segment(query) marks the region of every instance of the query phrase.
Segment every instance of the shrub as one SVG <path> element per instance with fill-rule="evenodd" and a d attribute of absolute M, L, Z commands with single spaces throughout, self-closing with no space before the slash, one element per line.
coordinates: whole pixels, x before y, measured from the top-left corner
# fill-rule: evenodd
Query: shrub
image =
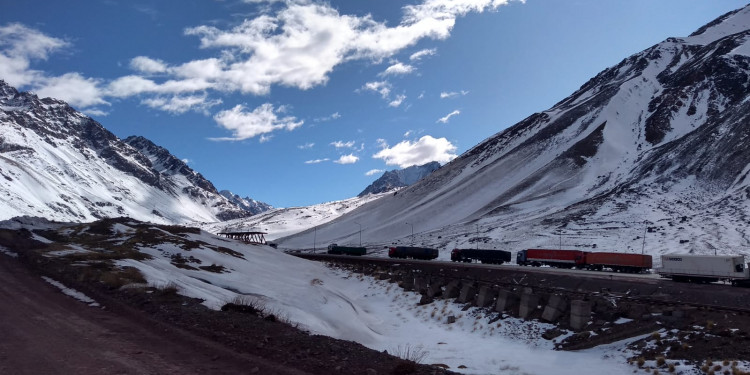
<path fill-rule="evenodd" d="M 418 364 L 423 362 L 429 354 L 422 345 L 413 346 L 410 344 L 406 344 L 397 346 L 396 348 L 392 350 L 393 355 L 402 359 L 413 362 Z"/>
<path fill-rule="evenodd" d="M 665 358 L 661 356 L 660 356 L 656 358 L 656 362 L 657 366 L 664 366 L 665 364 Z"/>

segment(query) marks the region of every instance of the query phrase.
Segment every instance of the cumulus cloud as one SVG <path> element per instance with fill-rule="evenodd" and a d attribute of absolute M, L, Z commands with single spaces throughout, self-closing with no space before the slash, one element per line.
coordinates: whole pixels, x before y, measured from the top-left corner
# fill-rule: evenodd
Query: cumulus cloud
<path fill-rule="evenodd" d="M 375 92 L 380 94 L 383 99 L 387 99 L 389 97 L 391 90 L 391 84 L 387 81 L 375 81 L 371 82 L 368 82 L 358 90 L 361 91 L 370 91 Z"/>
<path fill-rule="evenodd" d="M 388 67 L 385 71 L 384 71 L 379 74 L 380 76 L 399 75 L 404 75 L 409 74 L 415 71 L 414 67 L 410 65 L 401 63 L 402 62 L 398 62 Z"/>
<path fill-rule="evenodd" d="M 189 95 L 181 96 L 177 95 L 169 97 L 157 97 L 145 99 L 141 103 L 153 108 L 158 109 L 175 114 L 181 114 L 191 110 L 202 113 L 209 114 L 208 110 L 212 107 L 223 103 L 220 99 L 213 100 L 209 99 L 206 94 L 201 95 Z"/>
<path fill-rule="evenodd" d="M 330 143 L 336 148 L 353 148 L 355 144 L 355 142 L 353 141 L 344 142 L 342 141 L 337 141 Z"/>
<path fill-rule="evenodd" d="M 341 116 L 339 112 L 336 112 L 330 115 L 313 119 L 314 122 L 325 122 L 335 120 L 341 118 Z"/>
<path fill-rule="evenodd" d="M 426 135 L 414 142 L 405 140 L 391 147 L 390 147 L 382 141 L 381 145 L 384 149 L 373 155 L 373 158 L 384 160 L 387 165 L 395 165 L 401 168 L 404 168 L 415 165 L 421 165 L 433 161 L 437 161 L 441 163 L 445 163 L 453 159 L 457 156 L 454 152 L 456 151 L 456 147 L 445 138 L 436 138 Z"/>
<path fill-rule="evenodd" d="M 373 169 L 368 171 L 364 174 L 367 176 L 370 176 L 378 174 L 384 172 L 384 170 L 378 169 Z"/>
<path fill-rule="evenodd" d="M 145 73 L 161 73 L 166 72 L 168 68 L 167 64 L 160 60 L 152 59 L 148 57 L 143 56 L 139 56 L 131 59 L 130 66 L 134 70 Z"/>
<path fill-rule="evenodd" d="M 84 77 L 77 73 L 68 73 L 58 77 L 45 77 L 37 81 L 35 90 L 38 95 L 42 97 L 50 97 L 64 100 L 73 106 L 88 107 L 99 105 L 109 105 L 109 103 L 103 99 L 103 95 L 99 86 L 99 81 L 94 79 Z"/>
<path fill-rule="evenodd" d="M 302 144 L 304 145 L 299 145 L 298 148 L 303 150 L 308 149 L 310 149 L 314 147 L 315 143 L 309 142 L 311 143 Z"/>
<path fill-rule="evenodd" d="M 441 92 L 440 97 L 441 99 L 452 98 L 460 96 L 464 96 L 468 94 L 469 92 L 470 91 L 462 90 L 459 92 Z"/>
<path fill-rule="evenodd" d="M 19 23 L 12 23 L 0 27 L 0 77 L 11 85 L 18 87 L 28 85 L 33 85 L 39 79 L 45 77 L 42 72 L 30 69 L 31 62 L 35 60 L 46 60 L 51 54 L 69 46 L 69 43 L 61 39 L 48 36 L 37 30 L 29 28 Z"/>
<path fill-rule="evenodd" d="M 129 61 L 135 75 L 117 78 L 108 83 L 80 76 L 75 77 L 78 84 L 87 84 L 85 96 L 77 92 L 77 85 L 56 85 L 58 97 L 65 100 L 76 100 L 83 105 L 105 104 L 106 97 L 153 96 L 150 100 L 158 101 L 163 97 L 195 98 L 204 93 L 212 91 L 267 95 L 274 84 L 306 90 L 326 83 L 336 67 L 349 61 L 358 60 L 383 61 L 424 39 L 442 40 L 449 37 L 457 19 L 471 12 L 482 12 L 496 9 L 512 0 L 425 0 L 421 3 L 403 6 L 401 19 L 396 22 L 376 21 L 370 14 L 361 16 L 342 14 L 329 3 L 291 0 L 244 0 L 259 5 L 256 15 L 235 26 L 227 28 L 205 25 L 186 28 L 185 35 L 199 38 L 200 48 L 217 51 L 213 57 L 169 65 L 156 57 L 138 56 Z M 48 36 L 19 24 L 0 26 L 0 76 L 14 86 L 31 85 L 34 89 L 46 74 L 30 69 L 31 60 L 46 59 L 49 54 L 69 46 L 69 42 Z M 389 66 L 386 74 L 406 74 L 414 70 L 408 64 Z M 422 50 L 409 57 L 414 61 L 432 54 L 434 50 Z M 375 91 L 388 100 L 390 86 L 380 86 Z M 205 108 L 206 103 L 195 101 L 196 107 Z M 44 85 L 47 90 L 52 91 L 52 85 Z M 156 106 L 170 111 L 170 106 Z"/>
<path fill-rule="evenodd" d="M 424 49 L 419 51 L 418 51 L 410 55 L 410 60 L 413 61 L 418 61 L 425 57 L 436 55 L 437 49 Z"/>
<path fill-rule="evenodd" d="M 309 160 L 305 161 L 305 164 L 316 164 L 328 161 L 331 159 L 327 158 L 322 158 L 324 159 L 319 159 Z"/>
<path fill-rule="evenodd" d="M 356 163 L 359 159 L 360 158 L 352 154 L 347 154 L 349 155 L 343 155 L 338 159 L 334 161 L 334 163 L 341 164 L 351 164 Z"/>
<path fill-rule="evenodd" d="M 397 95 L 396 98 L 391 101 L 390 101 L 388 105 L 391 107 L 399 107 L 403 102 L 406 98 L 406 95 L 402 95 Z"/>
<path fill-rule="evenodd" d="M 244 105 L 238 105 L 229 110 L 221 111 L 214 116 L 214 120 L 222 127 L 233 132 L 233 137 L 215 138 L 211 139 L 220 141 L 229 140 L 234 141 L 247 139 L 253 137 L 270 133 L 280 129 L 293 130 L 304 124 L 302 120 L 298 121 L 294 116 L 278 117 L 279 110 L 269 103 L 265 103 L 249 112 Z"/>
<path fill-rule="evenodd" d="M 459 110 L 455 110 L 445 116 L 437 120 L 437 122 L 442 123 L 447 123 L 450 119 L 452 117 L 460 114 L 460 112 Z"/>

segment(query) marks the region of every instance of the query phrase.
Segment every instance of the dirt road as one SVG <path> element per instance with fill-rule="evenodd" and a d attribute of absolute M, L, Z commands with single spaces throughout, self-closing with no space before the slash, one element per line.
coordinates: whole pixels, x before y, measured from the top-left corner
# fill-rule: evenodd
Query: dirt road
<path fill-rule="evenodd" d="M 0 254 L 0 374 L 237 374 L 241 373 L 276 374 L 304 374 L 298 370 L 287 368 L 248 354 L 239 354 L 218 344 L 173 327 L 119 314 L 100 307 L 92 307 L 65 295 L 7 255 Z"/>

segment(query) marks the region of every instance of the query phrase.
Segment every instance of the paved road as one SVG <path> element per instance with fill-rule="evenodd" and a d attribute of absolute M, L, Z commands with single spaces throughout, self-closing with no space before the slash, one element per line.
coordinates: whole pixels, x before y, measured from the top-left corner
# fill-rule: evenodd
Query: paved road
<path fill-rule="evenodd" d="M 0 253 L 0 374 L 197 374 L 231 374 L 248 373 L 271 374 L 300 374 L 301 372 L 270 363 L 261 358 L 237 353 L 204 338 L 142 318 L 129 317 L 100 308 L 93 307 L 65 295 L 36 275 L 32 274 L 16 260 Z"/>

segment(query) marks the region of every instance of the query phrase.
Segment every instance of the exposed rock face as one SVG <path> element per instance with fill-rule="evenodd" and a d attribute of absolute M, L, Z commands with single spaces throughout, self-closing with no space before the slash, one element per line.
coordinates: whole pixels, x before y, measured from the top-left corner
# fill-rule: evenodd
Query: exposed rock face
<path fill-rule="evenodd" d="M 250 215 L 220 195 L 211 183 L 166 150 L 141 137 L 131 137 L 123 141 L 107 130 L 99 123 L 70 107 L 65 102 L 49 98 L 41 99 L 31 93 L 22 93 L 0 80 L 0 193 L 0 202 L 5 209 L 0 214 L 2 219 L 23 215 L 41 216 L 60 221 L 88 221 L 105 217 L 128 216 L 141 220 L 172 222 L 224 220 Z"/>
<path fill-rule="evenodd" d="M 408 186 L 413 184 L 440 168 L 440 164 L 434 161 L 420 166 L 413 166 L 398 170 L 387 171 L 358 195 L 358 197 L 362 197 L 368 194 L 378 194 L 399 188 Z"/>
<path fill-rule="evenodd" d="M 221 190 L 220 194 L 236 205 L 244 210 L 250 212 L 253 216 L 273 209 L 273 206 L 263 202 L 257 201 L 248 197 L 243 198 L 238 195 L 231 192 L 227 190 Z"/>

